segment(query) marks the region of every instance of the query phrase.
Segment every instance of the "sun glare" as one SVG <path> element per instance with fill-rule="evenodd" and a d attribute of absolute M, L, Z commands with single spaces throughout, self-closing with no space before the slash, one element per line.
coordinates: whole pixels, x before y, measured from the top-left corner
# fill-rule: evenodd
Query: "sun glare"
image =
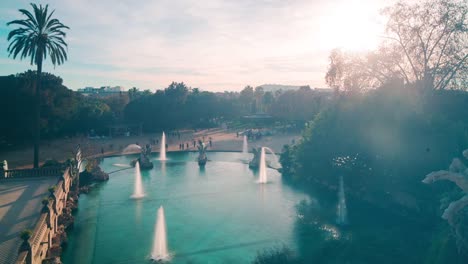
<path fill-rule="evenodd" d="M 330 5 L 324 14 L 319 20 L 320 26 L 319 33 L 321 46 L 325 49 L 330 49 L 338 47 L 348 50 L 359 51 L 372 49 L 376 47 L 384 27 L 378 22 L 381 18 L 378 13 L 379 7 L 371 2 L 346 1 L 339 4 Z"/>

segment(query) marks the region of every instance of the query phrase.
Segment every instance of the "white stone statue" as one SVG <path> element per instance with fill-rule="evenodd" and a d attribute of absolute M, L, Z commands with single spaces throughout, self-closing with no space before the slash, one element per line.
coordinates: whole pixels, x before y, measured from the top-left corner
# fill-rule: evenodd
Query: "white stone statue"
<path fill-rule="evenodd" d="M 466 206 L 468 205 L 468 169 L 462 161 L 455 157 L 450 165 L 448 170 L 435 171 L 427 175 L 422 182 L 429 184 L 441 180 L 448 180 L 453 182 L 461 189 L 464 194 L 464 196 L 458 200 L 451 202 L 445 210 L 441 217 L 446 220 L 447 220 L 450 225 L 454 226 L 454 216 Z M 468 161 L 468 149 L 463 151 L 463 155 Z"/>
<path fill-rule="evenodd" d="M 198 142 L 198 146 L 197 146 L 199 154 L 198 159 L 198 163 L 200 167 L 204 167 L 207 161 L 208 160 L 206 155 L 206 151 L 208 147 L 200 140 Z"/>

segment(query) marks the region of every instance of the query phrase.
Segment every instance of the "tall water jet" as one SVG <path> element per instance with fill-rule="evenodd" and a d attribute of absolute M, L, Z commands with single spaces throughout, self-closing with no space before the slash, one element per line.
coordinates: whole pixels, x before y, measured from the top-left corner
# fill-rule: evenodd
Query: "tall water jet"
<path fill-rule="evenodd" d="M 161 261 L 168 260 L 170 256 L 167 247 L 167 242 L 166 225 L 165 221 L 164 210 L 162 206 L 161 205 L 157 212 L 157 220 L 155 226 L 155 232 L 154 237 L 153 248 L 151 254 L 151 259 L 158 261 Z"/>
<path fill-rule="evenodd" d="M 131 198 L 138 199 L 144 197 L 144 194 L 142 182 L 140 169 L 140 165 L 138 161 L 137 161 L 135 165 L 135 179 L 134 192 Z"/>
<path fill-rule="evenodd" d="M 131 144 L 129 145 L 125 148 L 122 150 L 122 154 L 124 154 L 137 153 L 141 151 L 141 146 L 140 146 L 136 144 Z"/>
<path fill-rule="evenodd" d="M 248 152 L 248 144 L 247 137 L 245 134 L 243 137 L 243 143 L 242 152 L 245 156 Z"/>
<path fill-rule="evenodd" d="M 266 165 L 265 154 L 265 149 L 263 146 L 261 149 L 260 159 L 259 170 L 259 183 L 267 183 Z"/>
<path fill-rule="evenodd" d="M 275 153 L 272 149 L 267 147 L 262 147 L 264 148 L 269 152 L 270 152 L 271 155 L 273 155 L 274 161 L 275 165 L 273 166 L 272 166 L 271 162 L 269 165 L 272 167 L 280 167 L 281 166 L 279 162 L 279 160 Z"/>
<path fill-rule="evenodd" d="M 345 196 L 344 187 L 344 183 L 343 178 L 344 177 L 340 176 L 339 189 L 338 194 L 338 198 L 337 217 L 337 224 L 340 225 L 345 225 L 348 223 L 347 216 L 347 209 Z"/>
<path fill-rule="evenodd" d="M 166 160 L 166 139 L 165 134 L 163 131 L 161 139 L 160 156 L 160 160 Z"/>

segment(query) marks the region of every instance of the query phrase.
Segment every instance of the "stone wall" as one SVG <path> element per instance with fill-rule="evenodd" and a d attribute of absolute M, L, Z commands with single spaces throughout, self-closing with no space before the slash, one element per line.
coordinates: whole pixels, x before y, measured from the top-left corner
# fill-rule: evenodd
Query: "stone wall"
<path fill-rule="evenodd" d="M 72 174 L 76 174 L 78 172 L 68 167 L 59 179 L 55 189 L 50 195 L 49 202 L 43 209 L 31 236 L 22 247 L 17 260 L 16 264 L 38 264 L 42 263 L 44 259 L 53 257 L 50 251 L 51 248 L 56 247 L 61 245 L 53 245 L 54 237 L 62 235 L 63 229 L 59 225 L 59 218 L 64 212 L 70 197 L 70 191 L 73 180 Z"/>

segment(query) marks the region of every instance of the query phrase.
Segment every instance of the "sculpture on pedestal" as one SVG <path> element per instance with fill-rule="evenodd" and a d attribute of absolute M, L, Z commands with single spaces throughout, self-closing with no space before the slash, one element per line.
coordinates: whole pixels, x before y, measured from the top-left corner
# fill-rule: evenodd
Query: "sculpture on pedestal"
<path fill-rule="evenodd" d="M 468 243 L 467 238 L 462 235 L 461 226 L 462 224 L 458 221 L 457 216 L 459 216 L 464 208 L 464 207 L 468 206 L 468 169 L 462 161 L 455 157 L 449 167 L 449 170 L 445 170 L 435 171 L 429 174 L 424 178 L 422 182 L 428 184 L 441 180 L 446 180 L 454 182 L 461 190 L 463 195 L 460 199 L 453 201 L 447 206 L 442 215 L 442 218 L 448 221 L 448 222 L 454 229 L 457 242 L 462 243 L 468 248 Z M 462 152 L 464 158 L 468 160 L 468 149 Z"/>
<path fill-rule="evenodd" d="M 198 146 L 197 146 L 199 153 L 198 159 L 198 163 L 200 167 L 204 167 L 208 159 L 207 158 L 206 154 L 206 150 L 208 146 L 207 146 L 200 140 L 198 140 Z"/>
<path fill-rule="evenodd" d="M 249 168 L 254 169 L 258 169 L 260 165 L 261 147 L 255 148 L 254 146 L 252 149 L 253 156 L 254 155 L 252 160 L 249 163 Z"/>
<path fill-rule="evenodd" d="M 141 148 L 140 158 L 133 160 L 130 165 L 134 167 L 137 161 L 138 161 L 140 165 L 140 169 L 144 170 L 147 169 L 152 169 L 154 165 L 153 164 L 149 159 L 149 157 L 151 154 L 151 145 L 149 144 L 148 143 L 145 147 Z"/>

